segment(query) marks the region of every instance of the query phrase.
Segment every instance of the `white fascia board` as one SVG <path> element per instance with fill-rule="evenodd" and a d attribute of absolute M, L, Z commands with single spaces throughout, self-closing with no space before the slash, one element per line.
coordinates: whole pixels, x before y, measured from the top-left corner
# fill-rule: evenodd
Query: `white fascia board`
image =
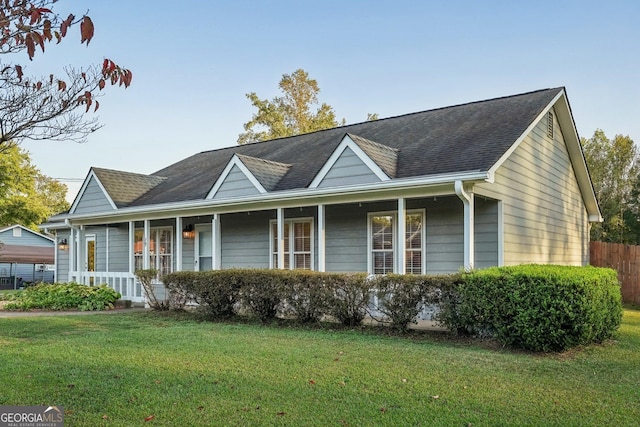
<path fill-rule="evenodd" d="M 312 181 L 309 186 L 309 188 L 317 188 L 342 155 L 347 148 L 350 148 L 363 163 L 382 181 L 388 181 L 392 179 L 347 135 L 345 135 L 340 143 Z"/>
<path fill-rule="evenodd" d="M 88 185 L 92 178 L 94 178 L 105 197 L 111 206 L 115 210 L 119 210 L 115 204 L 101 182 L 96 175 L 92 169 L 91 169 L 77 195 L 69 211 L 71 213 L 75 212 L 75 210 L 85 191 Z"/>
<path fill-rule="evenodd" d="M 225 181 L 230 173 L 234 166 L 237 166 L 246 177 L 262 195 L 268 192 L 267 191 L 248 168 L 244 164 L 235 153 L 224 169 L 216 182 L 205 198 L 208 199 L 213 199 L 213 198 Z"/>
<path fill-rule="evenodd" d="M 310 188 L 281 191 L 231 199 L 219 200 L 205 199 L 126 208 L 122 208 L 115 212 L 107 212 L 64 216 L 60 221 L 68 220 L 78 224 L 97 224 L 107 222 L 123 222 L 131 220 L 170 218 L 178 215 L 187 216 L 269 209 L 280 207 L 316 205 L 320 203 L 327 204 L 332 204 L 332 198 L 337 203 L 345 203 L 345 200 L 377 200 L 381 197 L 394 199 L 403 192 L 418 190 L 423 194 L 431 194 L 429 189 L 445 185 L 451 185 L 450 191 L 433 193 L 438 195 L 447 194 L 453 194 L 453 185 L 455 181 L 460 180 L 466 182 L 485 182 L 489 179 L 487 172 L 474 171 L 470 172 L 443 174 L 434 176 L 391 180 L 377 183 L 360 184 L 341 187 L 309 189 Z"/>

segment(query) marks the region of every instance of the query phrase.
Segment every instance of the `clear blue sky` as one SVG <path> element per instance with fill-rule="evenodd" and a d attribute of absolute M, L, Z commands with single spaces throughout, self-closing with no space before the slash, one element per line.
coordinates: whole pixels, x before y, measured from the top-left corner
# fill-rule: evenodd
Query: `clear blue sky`
<path fill-rule="evenodd" d="M 331 105 L 339 118 L 351 123 L 364 121 L 368 112 L 385 117 L 558 86 L 566 86 L 579 135 L 589 137 L 599 127 L 611 138 L 616 134 L 629 135 L 640 146 L 640 1 L 627 1 L 387 1 L 331 0 L 316 1 L 224 1 L 63 0 L 55 4 L 56 10 L 80 15 L 88 10 L 97 30 L 89 47 L 81 46 L 77 27 L 63 44 L 51 47 L 31 63 L 25 57 L 13 58 L 28 66 L 27 74 L 49 74 L 56 66 L 101 63 L 105 56 L 134 71 L 133 85 L 127 90 L 108 88 L 98 112 L 104 127 L 89 137 L 88 143 L 54 142 L 23 143 L 42 172 L 54 178 L 84 178 L 92 166 L 144 173 L 151 173 L 197 152 L 235 145 L 242 126 L 254 112 L 245 94 L 252 91 L 269 99 L 279 94 L 277 85 L 282 75 L 302 68 L 320 83 L 320 101 Z M 72 198 L 80 184 L 69 183 Z"/>

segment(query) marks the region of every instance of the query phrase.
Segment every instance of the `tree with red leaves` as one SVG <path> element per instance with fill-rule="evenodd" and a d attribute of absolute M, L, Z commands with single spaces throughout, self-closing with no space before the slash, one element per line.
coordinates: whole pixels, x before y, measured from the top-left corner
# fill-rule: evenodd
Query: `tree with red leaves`
<path fill-rule="evenodd" d="M 100 104 L 97 99 L 107 84 L 127 87 L 131 84 L 132 74 L 130 70 L 121 67 L 109 59 L 104 59 L 101 65 L 93 65 L 83 68 L 64 68 L 65 77 L 51 75 L 41 78 L 30 78 L 23 74 L 23 67 L 18 64 L 0 60 L 0 153 L 24 139 L 41 140 L 69 140 L 83 143 L 88 135 L 101 127 L 96 118 L 86 114 L 98 110 Z M 72 14 L 65 18 L 52 11 L 52 7 L 58 0 L 0 0 L 0 55 L 6 55 L 25 52 L 29 60 L 44 52 L 47 43 L 61 43 L 73 27 L 80 27 L 81 44 L 89 44 L 94 34 L 94 24 L 88 15 L 78 18 Z"/>

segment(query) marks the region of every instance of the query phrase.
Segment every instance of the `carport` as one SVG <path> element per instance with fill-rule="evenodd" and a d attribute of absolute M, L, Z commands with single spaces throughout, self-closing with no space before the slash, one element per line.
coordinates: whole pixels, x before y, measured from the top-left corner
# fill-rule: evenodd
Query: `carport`
<path fill-rule="evenodd" d="M 0 289 L 16 289 L 20 286 L 18 272 L 19 266 L 27 265 L 31 265 L 33 275 L 32 276 L 34 281 L 38 279 L 39 271 L 38 266 L 51 265 L 55 263 L 54 246 L 47 247 L 3 244 L 0 247 Z M 42 282 L 45 278 L 44 268 L 40 276 Z"/>

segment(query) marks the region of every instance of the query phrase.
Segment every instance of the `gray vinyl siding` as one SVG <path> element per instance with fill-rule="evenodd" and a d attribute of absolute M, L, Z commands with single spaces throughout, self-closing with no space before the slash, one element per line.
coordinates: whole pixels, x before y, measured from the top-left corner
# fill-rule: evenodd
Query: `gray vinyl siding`
<path fill-rule="evenodd" d="M 101 212 L 110 210 L 114 210 L 112 206 L 94 177 L 91 177 L 73 213 L 78 214 Z"/>
<path fill-rule="evenodd" d="M 69 246 L 66 250 L 60 250 L 57 244 L 55 248 L 57 257 L 56 262 L 56 282 L 66 282 L 68 279 L 69 269 L 70 271 L 69 264 L 70 260 L 69 256 L 70 252 L 69 248 L 72 243 L 70 239 L 70 233 L 68 229 L 66 230 L 60 230 L 56 231 L 56 239 L 59 241 L 66 238 Z"/>
<path fill-rule="evenodd" d="M 13 236 L 14 229 L 10 229 L 0 233 L 0 242 L 7 245 L 31 246 L 42 247 L 51 247 L 54 243 L 53 241 L 30 231 L 20 228 L 21 235 L 16 237 Z"/>
<path fill-rule="evenodd" d="M 106 227 L 102 226 L 103 227 L 86 227 L 83 234 L 82 253 L 82 261 L 84 264 L 86 247 L 86 238 L 91 235 L 95 235 L 95 250 L 96 262 L 95 271 L 107 271 L 106 266 L 107 258 Z"/>
<path fill-rule="evenodd" d="M 109 239 L 108 243 L 109 259 L 109 272 L 129 272 L 129 255 L 130 251 L 129 246 L 129 233 L 127 225 L 121 225 L 118 227 L 109 227 Z"/>
<path fill-rule="evenodd" d="M 258 190 L 253 184 L 238 167 L 239 166 L 234 165 L 214 196 L 213 199 L 220 199 L 256 195 L 261 193 Z"/>
<path fill-rule="evenodd" d="M 488 190 L 503 200 L 504 260 L 505 266 L 526 263 L 545 263 L 573 265 L 583 265 L 588 263 L 588 217 L 559 126 L 554 122 L 554 137 L 552 141 L 547 135 L 546 114 L 507 160 L 496 172 L 494 184 L 480 184 L 479 188 Z"/>
<path fill-rule="evenodd" d="M 347 147 L 317 187 L 331 187 L 366 183 L 379 182 L 380 180 L 362 160 L 351 149 Z"/>
<path fill-rule="evenodd" d="M 328 272 L 367 272 L 367 245 L 368 221 L 367 212 L 372 208 L 361 207 L 357 205 L 338 205 L 336 206 L 327 206 L 325 210 L 325 226 L 326 254 L 325 267 Z M 393 205 L 387 205 L 386 209 L 391 209 Z"/>
<path fill-rule="evenodd" d="M 225 269 L 232 268 L 269 268 L 269 221 L 275 214 L 269 211 L 261 211 L 249 213 L 227 214 L 221 216 L 221 267 Z"/>
<path fill-rule="evenodd" d="M 426 274 L 444 274 L 457 272 L 464 264 L 464 214 L 462 201 L 456 197 L 444 197 L 427 203 L 426 222 Z"/>
<path fill-rule="evenodd" d="M 475 260 L 474 267 L 478 269 L 486 268 L 498 265 L 498 202 L 494 200 L 487 200 L 477 196 L 474 201 L 475 205 L 475 229 L 474 237 L 475 245 Z"/>
<path fill-rule="evenodd" d="M 182 263 L 182 271 L 193 271 L 195 268 L 194 258 L 195 254 L 195 239 L 182 239 L 183 250 Z M 209 230 L 211 227 L 211 222 L 209 222 Z"/>

